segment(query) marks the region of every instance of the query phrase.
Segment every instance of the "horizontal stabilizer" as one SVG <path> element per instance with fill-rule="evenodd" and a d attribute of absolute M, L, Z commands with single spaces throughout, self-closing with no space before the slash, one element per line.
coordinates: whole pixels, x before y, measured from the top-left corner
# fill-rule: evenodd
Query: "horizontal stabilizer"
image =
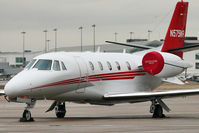
<path fill-rule="evenodd" d="M 118 42 L 106 41 L 108 43 L 120 45 L 125 46 L 138 48 L 145 49 L 151 49 L 155 47 L 145 46 L 147 45 L 134 44 L 120 43 Z"/>
<path fill-rule="evenodd" d="M 170 53 L 175 52 L 182 51 L 183 52 L 187 52 L 195 50 L 198 50 L 199 48 L 199 44 L 195 45 L 193 45 L 182 47 L 172 49 L 168 49 L 167 52 L 172 52 Z"/>
<path fill-rule="evenodd" d="M 133 93 L 119 94 L 106 94 L 104 95 L 104 99 L 111 100 L 133 100 L 146 101 L 160 98 L 160 99 L 164 98 L 179 97 L 191 95 L 199 95 L 199 89 L 192 89 L 190 90 L 177 90 L 161 92 L 137 92 Z"/>
<path fill-rule="evenodd" d="M 183 85 L 185 83 L 183 82 L 176 77 L 170 77 L 172 78 L 162 79 L 162 81 L 169 83 L 178 84 L 179 85 Z"/>

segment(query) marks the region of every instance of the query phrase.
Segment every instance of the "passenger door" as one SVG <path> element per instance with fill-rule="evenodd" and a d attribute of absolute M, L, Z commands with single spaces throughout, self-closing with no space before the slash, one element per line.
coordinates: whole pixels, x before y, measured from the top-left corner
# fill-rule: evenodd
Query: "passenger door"
<path fill-rule="evenodd" d="M 79 69 L 79 78 L 80 76 L 79 84 L 76 90 L 76 93 L 84 93 L 85 91 L 85 89 L 88 85 L 88 75 L 89 75 L 86 63 L 83 58 L 82 58 L 78 56 L 75 57 L 75 58 L 77 65 Z"/>

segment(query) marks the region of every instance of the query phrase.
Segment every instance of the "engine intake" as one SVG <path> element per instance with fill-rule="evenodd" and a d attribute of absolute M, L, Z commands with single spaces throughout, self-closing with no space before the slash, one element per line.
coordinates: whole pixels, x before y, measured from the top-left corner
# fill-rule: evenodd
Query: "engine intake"
<path fill-rule="evenodd" d="M 152 75 L 155 75 L 161 72 L 164 66 L 164 59 L 160 53 L 153 51 L 154 52 L 150 52 L 144 55 L 146 56 L 143 57 L 142 64 L 142 65 L 145 71 Z"/>
<path fill-rule="evenodd" d="M 152 51 L 153 52 L 146 53 L 143 58 L 142 61 L 142 66 L 146 72 L 152 75 L 163 78 L 172 77 L 177 75 L 181 73 L 184 69 L 189 67 L 190 65 L 186 63 L 179 57 L 173 54 L 164 52 L 160 52 Z"/>

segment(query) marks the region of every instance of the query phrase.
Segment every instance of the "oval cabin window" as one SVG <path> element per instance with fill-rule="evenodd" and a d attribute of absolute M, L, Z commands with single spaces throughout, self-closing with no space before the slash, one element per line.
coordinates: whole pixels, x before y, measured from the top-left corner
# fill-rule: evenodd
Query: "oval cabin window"
<path fill-rule="evenodd" d="M 119 62 L 116 61 L 115 64 L 116 62 L 116 66 L 118 70 L 122 70 L 121 69 Z"/>
<path fill-rule="evenodd" d="M 107 61 L 107 65 L 110 71 L 112 70 L 112 68 L 111 63 Z"/>
<path fill-rule="evenodd" d="M 93 69 L 94 71 L 94 66 L 92 62 L 90 61 L 89 60 L 89 65 L 92 71 Z"/>
<path fill-rule="evenodd" d="M 101 71 L 103 70 L 103 66 L 101 62 L 99 61 L 98 60 L 98 64 Z"/>
<path fill-rule="evenodd" d="M 128 70 L 131 70 L 131 67 L 128 61 L 126 61 L 126 63 Z"/>

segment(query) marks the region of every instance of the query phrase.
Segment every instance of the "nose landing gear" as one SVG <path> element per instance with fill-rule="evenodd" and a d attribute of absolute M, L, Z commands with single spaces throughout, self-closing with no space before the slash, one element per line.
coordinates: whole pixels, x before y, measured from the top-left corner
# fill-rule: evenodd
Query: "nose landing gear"
<path fill-rule="evenodd" d="M 25 109 L 23 113 L 22 118 L 20 118 L 20 122 L 30 122 L 35 120 L 31 117 L 31 112 L 29 110 Z"/>
<path fill-rule="evenodd" d="M 31 102 L 26 102 L 27 106 L 26 108 L 25 106 L 25 109 L 22 115 L 22 119 L 21 117 L 19 121 L 22 122 L 31 122 L 35 120 L 31 117 L 31 112 L 28 110 L 31 108 L 33 108 L 36 102 L 36 100 L 30 99 L 31 100 L 27 100 L 25 101 L 29 101 Z"/>

